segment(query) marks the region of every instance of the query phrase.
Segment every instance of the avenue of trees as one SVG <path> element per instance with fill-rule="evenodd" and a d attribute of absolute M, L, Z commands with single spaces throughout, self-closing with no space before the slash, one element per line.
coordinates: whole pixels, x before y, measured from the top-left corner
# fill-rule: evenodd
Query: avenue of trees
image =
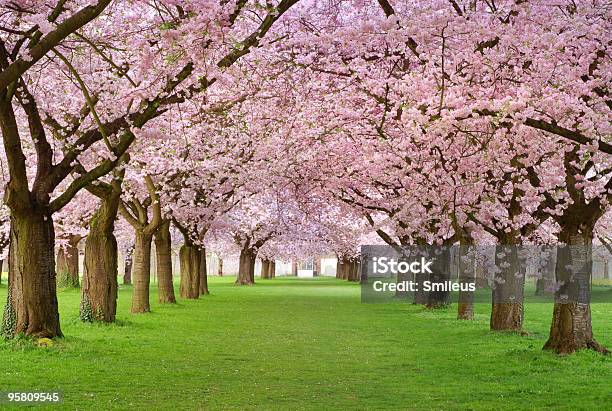
<path fill-rule="evenodd" d="M 609 243 L 612 190 L 612 96 L 612 11 L 600 0 L 426 0 L 417 2 L 382 0 L 233 0 L 81 1 L 0 0 L 0 123 L 3 145 L 0 156 L 4 205 L 0 212 L 0 251 L 8 263 L 8 297 L 3 311 L 2 336 L 62 337 L 56 287 L 81 287 L 81 320 L 115 322 L 119 274 L 133 286 L 132 313 L 149 313 L 152 251 L 155 244 L 158 302 L 167 304 L 208 295 L 206 254 L 211 250 L 220 255 L 239 253 L 238 285 L 253 285 L 256 258 L 262 261 L 262 279 L 275 277 L 274 260 L 292 260 L 333 253 L 338 257 L 338 278 L 359 281 L 359 245 L 557 245 L 581 246 L 556 261 L 557 280 L 563 280 L 565 263 L 588 257 L 594 243 Z M 584 349 L 608 352 L 594 339 L 589 302 L 555 300 L 547 349 L 564 354 Z M 492 305 L 491 330 L 522 331 L 523 300 Z M 493 294 L 513 289 L 521 296 L 524 283 L 503 272 L 492 278 Z M 171 248 L 180 246 L 180 288 L 174 290 Z M 470 320 L 474 312 L 470 295 L 462 296 L 458 318 Z M 434 309 L 448 302 L 431 294 L 415 301 Z M 119 251 L 128 256 L 126 273 L 118 273 Z M 79 278 L 79 246 L 84 250 L 84 271 Z"/>

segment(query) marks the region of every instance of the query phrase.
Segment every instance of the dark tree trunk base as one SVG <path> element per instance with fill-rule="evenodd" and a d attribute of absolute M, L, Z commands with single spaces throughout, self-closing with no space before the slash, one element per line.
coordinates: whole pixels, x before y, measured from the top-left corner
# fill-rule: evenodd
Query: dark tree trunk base
<path fill-rule="evenodd" d="M 54 255 L 54 228 L 50 212 L 46 209 L 34 209 L 22 213 L 14 213 L 11 217 L 11 242 L 9 248 L 9 286 L 7 303 L 0 333 L 6 337 L 11 338 L 19 334 L 41 338 L 63 337 L 60 327 L 56 289 L 56 279 Z"/>
<path fill-rule="evenodd" d="M 136 230 L 135 240 L 134 259 L 132 277 L 134 284 L 131 313 L 145 313 L 150 312 L 150 298 L 149 294 L 151 253 L 152 236 Z"/>
<path fill-rule="evenodd" d="M 240 286 L 243 285 L 254 285 L 254 266 L 256 257 L 254 252 L 248 249 L 241 250 L 240 259 L 239 270 L 235 284 Z"/>
<path fill-rule="evenodd" d="M 550 337 L 542 349 L 549 350 L 561 355 L 568 355 L 580 350 L 589 349 L 604 354 L 610 354 L 610 351 L 596 341 L 595 340 L 592 333 L 590 307 L 588 304 L 573 303 L 555 303 L 551 328 Z"/>
<path fill-rule="evenodd" d="M 494 303 L 492 307 L 490 326 L 491 330 L 498 331 L 510 331 L 521 332 L 522 330 L 523 314 L 523 303 Z"/>
<path fill-rule="evenodd" d="M 473 303 L 461 303 L 461 301 L 458 305 L 458 314 L 457 319 L 462 320 L 473 320 L 474 316 L 474 308 Z"/>
<path fill-rule="evenodd" d="M 80 314 L 81 320 L 86 322 L 97 321 L 110 323 L 115 321 L 116 315 L 117 285 L 117 244 L 113 233 L 98 233 L 93 227 L 86 240 L 85 251 L 85 264 L 86 270 L 83 280 Z"/>
<path fill-rule="evenodd" d="M 196 246 L 190 244 L 186 244 L 181 247 L 179 254 L 180 260 L 181 279 L 180 280 L 180 297 L 184 299 L 195 299 L 199 298 L 200 254 Z"/>
<path fill-rule="evenodd" d="M 170 224 L 169 220 L 164 220 L 158 229 L 154 236 L 156 240 L 154 240 L 156 252 L 156 263 L 158 283 L 158 302 L 161 304 L 175 304 L 176 302 L 175 294 L 173 284 L 172 263 L 171 256 L 171 249 Z"/>
<path fill-rule="evenodd" d="M 210 293 L 208 287 L 207 271 L 206 250 L 203 246 L 199 251 L 200 257 L 199 283 L 199 295 L 209 295 Z"/>

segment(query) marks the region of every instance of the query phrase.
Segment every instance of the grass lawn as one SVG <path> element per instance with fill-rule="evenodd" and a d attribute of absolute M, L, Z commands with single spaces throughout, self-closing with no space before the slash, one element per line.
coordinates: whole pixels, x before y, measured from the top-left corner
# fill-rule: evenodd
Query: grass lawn
<path fill-rule="evenodd" d="M 120 288 L 118 323 L 111 326 L 84 324 L 78 320 L 79 290 L 59 290 L 62 327 L 66 337 L 49 348 L 38 348 L 27 342 L 15 343 L 0 342 L 0 391 L 63 391 L 63 407 L 69 409 L 292 409 L 547 409 L 588 410 L 612 408 L 612 358 L 587 351 L 564 358 L 540 351 L 548 332 L 552 310 L 549 304 L 527 304 L 525 326 L 529 337 L 488 331 L 488 304 L 478 304 L 475 322 L 457 322 L 455 307 L 433 312 L 407 304 L 360 304 L 359 286 L 333 279 L 300 280 L 292 277 L 258 281 L 255 287 L 234 287 L 232 277 L 210 279 L 211 295 L 195 301 L 180 301 L 178 305 L 161 306 L 156 303 L 156 289 L 152 289 L 152 314 L 136 315 L 129 314 L 131 288 Z M 597 340 L 612 348 L 612 304 L 594 304 L 592 313 Z M 6 281 L 2 283 L 0 299 L 6 301 Z"/>

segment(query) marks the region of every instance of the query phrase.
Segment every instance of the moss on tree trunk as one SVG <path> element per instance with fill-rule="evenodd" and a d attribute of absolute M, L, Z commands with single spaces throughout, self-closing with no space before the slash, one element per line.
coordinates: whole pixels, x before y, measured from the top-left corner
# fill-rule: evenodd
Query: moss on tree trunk
<path fill-rule="evenodd" d="M 54 255 L 54 231 L 52 217 L 47 207 L 35 207 L 19 212 L 13 211 L 11 217 L 11 240 L 9 248 L 9 296 L 7 300 L 1 332 L 5 337 L 12 337 L 21 333 L 29 336 L 53 338 L 63 336 L 60 327 L 56 289 L 56 279 Z"/>
<path fill-rule="evenodd" d="M 79 288 L 79 255 L 78 244 L 81 240 L 81 236 L 70 236 L 70 237 L 66 246 L 59 248 L 57 258 L 57 285 L 60 287 L 70 287 Z"/>
<path fill-rule="evenodd" d="M 118 256 L 117 243 L 114 233 L 114 225 L 117 215 L 121 192 L 119 187 L 115 192 L 109 194 L 103 198 L 100 206 L 90 221 L 90 230 L 85 242 L 85 273 L 83 277 L 83 282 L 81 304 L 81 320 L 86 321 L 114 322 L 116 317 L 118 278 Z"/>

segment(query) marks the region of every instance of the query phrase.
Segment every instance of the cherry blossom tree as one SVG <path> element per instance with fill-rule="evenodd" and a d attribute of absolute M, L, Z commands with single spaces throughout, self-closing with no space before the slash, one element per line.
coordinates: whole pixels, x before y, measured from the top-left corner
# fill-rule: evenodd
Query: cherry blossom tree
<path fill-rule="evenodd" d="M 296 1 L 285 0 L 261 11 L 257 2 L 220 3 L 192 1 L 177 6 L 172 0 L 166 5 L 139 3 L 110 8 L 103 19 L 94 20 L 110 2 L 101 2 L 94 6 L 87 6 L 62 21 L 65 1 L 50 10 L 46 24 L 39 13 L 25 12 L 32 18 L 20 19 L 23 10 L 14 11 L 10 2 L 7 31 L 11 37 L 4 42 L 3 63 L 0 81 L 3 92 L 0 117 L 10 179 L 5 198 L 11 214 L 13 256 L 17 259 L 11 265 L 9 308 L 2 333 L 9 336 L 19 333 L 43 337 L 61 336 L 55 291 L 55 271 L 53 255 L 54 237 L 52 215 L 68 204 L 80 190 L 113 170 L 147 122 L 165 112 L 167 108 L 209 88 L 225 70 L 256 46 L 271 27 Z M 35 177 L 30 189 L 22 136 L 30 134 L 37 159 Z M 83 103 L 59 105 L 59 101 L 70 99 L 72 95 L 83 95 Z M 63 181 L 70 181 L 61 193 L 56 190 Z M 40 291 L 30 293 L 23 290 L 20 284 Z M 256 17 L 244 17 L 253 10 Z M 132 27 L 142 27 L 141 31 L 133 31 Z"/>

